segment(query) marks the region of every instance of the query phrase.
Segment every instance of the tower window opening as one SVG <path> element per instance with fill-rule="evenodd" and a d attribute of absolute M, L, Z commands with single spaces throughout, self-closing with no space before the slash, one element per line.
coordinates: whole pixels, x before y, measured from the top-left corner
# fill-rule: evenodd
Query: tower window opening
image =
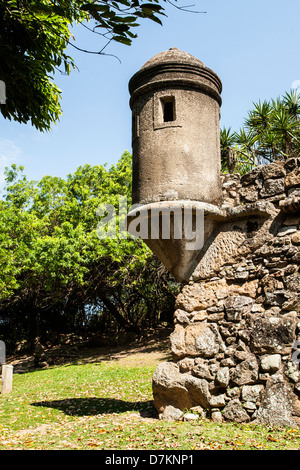
<path fill-rule="evenodd" d="M 176 117 L 175 116 L 175 101 L 173 97 L 171 97 L 162 99 L 161 100 L 163 115 L 163 122 L 168 122 L 175 121 Z"/>
<path fill-rule="evenodd" d="M 134 139 L 139 136 L 139 116 L 134 112 L 132 115 L 132 138 Z"/>

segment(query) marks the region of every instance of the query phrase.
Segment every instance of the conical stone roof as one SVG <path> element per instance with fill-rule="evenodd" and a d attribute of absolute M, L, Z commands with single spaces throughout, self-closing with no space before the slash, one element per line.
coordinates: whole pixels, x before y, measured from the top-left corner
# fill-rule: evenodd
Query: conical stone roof
<path fill-rule="evenodd" d="M 210 94 L 221 104 L 220 94 L 222 89 L 222 85 L 220 80 L 216 73 L 209 68 L 202 62 L 194 56 L 175 47 L 173 47 L 168 50 L 158 53 L 151 58 L 132 76 L 129 82 L 129 90 L 131 97 L 130 103 L 131 107 L 135 98 L 141 93 L 145 93 L 146 89 L 158 89 L 164 85 L 175 84 L 180 85 L 179 82 L 184 86 L 200 87 L 201 89 Z"/>
<path fill-rule="evenodd" d="M 154 56 L 150 59 L 142 66 L 140 70 L 157 65 L 167 63 L 178 63 L 187 64 L 205 67 L 204 63 L 197 59 L 197 58 L 186 52 L 182 51 L 175 47 L 173 47 L 168 50 L 159 53 Z"/>

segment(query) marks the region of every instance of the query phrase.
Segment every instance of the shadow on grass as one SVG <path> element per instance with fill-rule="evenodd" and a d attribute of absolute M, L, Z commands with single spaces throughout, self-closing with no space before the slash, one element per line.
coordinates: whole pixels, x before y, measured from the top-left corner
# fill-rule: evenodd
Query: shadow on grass
<path fill-rule="evenodd" d="M 134 411 L 139 412 L 142 417 L 157 418 L 157 412 L 152 401 L 138 402 L 130 402 L 112 398 L 103 398 L 92 397 L 88 398 L 74 398 L 50 401 L 43 401 L 30 404 L 33 405 L 31 406 L 53 408 L 59 410 L 70 416 L 89 416 L 101 414 L 122 413 L 129 411 Z"/>

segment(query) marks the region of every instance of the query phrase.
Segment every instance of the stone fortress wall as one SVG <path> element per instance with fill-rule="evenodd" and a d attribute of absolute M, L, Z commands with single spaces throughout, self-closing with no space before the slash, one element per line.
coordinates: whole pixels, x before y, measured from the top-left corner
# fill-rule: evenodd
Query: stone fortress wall
<path fill-rule="evenodd" d="M 222 175 L 222 206 L 230 216 L 220 224 L 205 248 L 202 258 L 190 278 L 185 284 L 177 298 L 174 319 L 174 330 L 171 336 L 172 361 L 160 364 L 153 375 L 153 390 L 154 402 L 161 419 L 181 419 L 188 409 L 201 416 L 207 416 L 217 422 L 224 421 L 246 422 L 255 421 L 275 425 L 300 426 L 300 375 L 299 371 L 300 353 L 296 348 L 300 342 L 300 171 L 300 158 L 291 158 L 284 162 L 278 162 L 258 167 L 241 177 L 237 175 Z"/>

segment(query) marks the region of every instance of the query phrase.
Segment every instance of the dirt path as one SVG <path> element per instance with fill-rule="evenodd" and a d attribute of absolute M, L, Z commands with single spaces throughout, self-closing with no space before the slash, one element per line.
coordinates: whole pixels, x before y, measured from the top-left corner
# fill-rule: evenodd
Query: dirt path
<path fill-rule="evenodd" d="M 67 344 L 43 349 L 44 359 L 41 368 L 58 365 L 93 363 L 105 361 L 118 361 L 119 364 L 127 367 L 150 366 L 162 361 L 166 361 L 170 359 L 170 340 L 169 342 L 170 328 L 164 332 L 155 333 L 150 337 L 142 341 L 136 340 L 128 344 L 117 346 L 93 347 L 89 347 L 82 345 L 69 345 Z M 23 355 L 25 356 L 13 357 L 9 358 L 7 363 L 14 366 L 14 373 L 23 373 L 35 369 L 34 360 L 33 356 Z"/>

